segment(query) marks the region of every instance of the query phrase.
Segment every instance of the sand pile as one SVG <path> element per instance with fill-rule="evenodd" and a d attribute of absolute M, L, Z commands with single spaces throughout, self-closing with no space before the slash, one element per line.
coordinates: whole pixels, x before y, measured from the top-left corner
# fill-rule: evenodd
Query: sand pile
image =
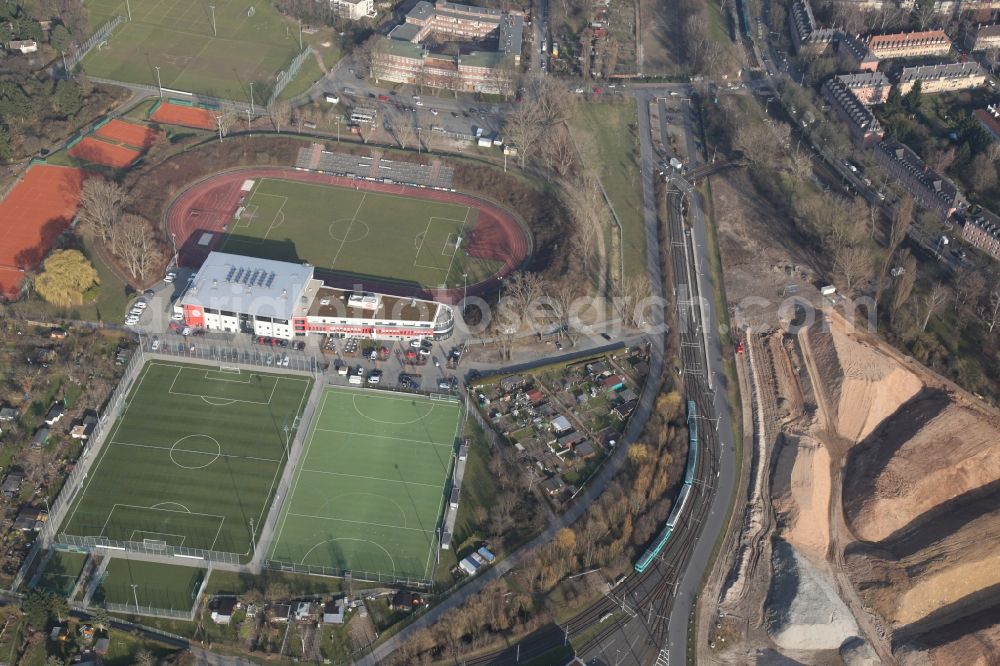
<path fill-rule="evenodd" d="M 854 448 L 847 463 L 843 493 L 845 516 L 858 539 L 881 541 L 943 503 L 1000 479 L 1000 457 L 994 447 L 1000 440 L 1000 427 L 995 419 L 989 419 L 979 411 L 955 402 L 951 395 L 939 390 L 927 389 L 899 410 L 862 444 Z"/>
<path fill-rule="evenodd" d="M 815 564 L 825 560 L 830 540 L 829 507 L 831 491 L 830 456 L 826 448 L 811 438 L 783 435 L 782 445 L 774 471 L 772 486 L 772 498 L 781 528 L 782 537 Z"/>
<path fill-rule="evenodd" d="M 775 539 L 772 551 L 772 581 L 766 605 L 768 633 L 777 645 L 787 650 L 817 650 L 838 649 L 844 642 L 857 634 L 858 628 L 849 610 L 837 594 L 831 582 L 788 543 L 781 539 Z"/>
<path fill-rule="evenodd" d="M 1000 510 L 996 493 L 990 493 L 975 501 L 956 506 L 901 537 L 873 545 L 858 543 L 848 549 L 845 559 L 849 576 L 868 606 L 874 609 L 890 624 L 897 628 L 909 625 L 906 633 L 929 631 L 964 615 L 980 610 L 983 602 L 977 595 L 1000 583 L 1000 550 L 995 547 L 1000 541 Z"/>
<path fill-rule="evenodd" d="M 832 411 L 829 415 L 839 435 L 853 442 L 863 440 L 885 419 L 921 390 L 922 383 L 915 374 L 884 353 L 859 340 L 849 332 L 847 322 L 835 312 L 827 318 L 818 320 L 808 331 L 812 354 L 823 383 L 822 391 Z"/>

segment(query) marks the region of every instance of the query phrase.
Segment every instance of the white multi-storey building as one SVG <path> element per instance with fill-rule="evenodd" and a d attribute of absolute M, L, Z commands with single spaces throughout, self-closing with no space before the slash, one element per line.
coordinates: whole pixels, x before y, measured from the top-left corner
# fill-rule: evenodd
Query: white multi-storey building
<path fill-rule="evenodd" d="M 288 339 L 313 333 L 335 333 L 380 339 L 419 338 L 443 339 L 450 336 L 454 327 L 454 314 L 451 307 L 434 301 L 326 287 L 322 280 L 315 279 L 313 266 L 217 252 L 212 252 L 176 302 L 175 311 L 181 314 L 185 325 L 212 330 Z"/>

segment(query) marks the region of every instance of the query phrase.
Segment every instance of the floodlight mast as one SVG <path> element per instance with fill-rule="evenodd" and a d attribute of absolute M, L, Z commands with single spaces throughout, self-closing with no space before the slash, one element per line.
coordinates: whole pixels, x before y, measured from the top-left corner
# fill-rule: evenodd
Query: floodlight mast
<path fill-rule="evenodd" d="M 215 5 L 208 5 L 209 9 L 211 10 L 211 14 L 213 30 L 213 35 L 217 38 L 217 29 L 215 15 Z"/>

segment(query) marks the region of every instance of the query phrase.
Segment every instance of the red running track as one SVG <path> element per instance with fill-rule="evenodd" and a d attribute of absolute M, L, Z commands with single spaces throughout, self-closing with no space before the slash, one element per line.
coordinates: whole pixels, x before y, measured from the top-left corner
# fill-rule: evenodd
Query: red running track
<path fill-rule="evenodd" d="M 467 287 L 470 295 L 482 294 L 496 285 L 499 279 L 516 269 L 531 253 L 531 244 L 528 233 L 511 213 L 491 203 L 469 195 L 397 184 L 387 184 L 282 167 L 250 167 L 210 176 L 194 183 L 174 198 L 167 207 L 166 218 L 167 228 L 179 253 L 178 261 L 181 265 L 196 268 L 202 264 L 210 251 L 221 243 L 225 229 L 232 220 L 243 193 L 241 187 L 246 179 L 275 178 L 345 187 L 355 187 L 369 191 L 402 195 L 473 207 L 480 211 L 465 252 L 471 256 L 503 262 L 503 266 L 490 278 Z M 454 304 L 463 298 L 463 287 L 445 290 L 416 288 L 390 281 L 380 282 L 376 280 L 363 285 L 365 289 L 394 295 L 427 298 Z M 321 276 L 331 286 L 354 288 L 357 277 L 340 277 L 334 272 L 320 270 Z M 215 234 L 207 247 L 197 243 L 205 231 Z"/>

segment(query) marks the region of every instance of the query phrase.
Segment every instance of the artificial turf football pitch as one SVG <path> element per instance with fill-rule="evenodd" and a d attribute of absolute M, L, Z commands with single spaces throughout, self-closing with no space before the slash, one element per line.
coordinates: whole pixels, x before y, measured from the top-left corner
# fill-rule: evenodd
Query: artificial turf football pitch
<path fill-rule="evenodd" d="M 227 370 L 217 367 L 156 361 L 147 363 L 129 392 L 123 411 L 104 444 L 60 532 L 68 536 L 138 543 L 154 551 L 164 545 L 239 554 L 243 560 L 250 559 L 252 546 L 250 524 L 258 535 L 286 460 L 286 443 L 292 441 L 313 380 L 303 376 Z"/>
<path fill-rule="evenodd" d="M 437 530 L 444 506 L 461 417 L 459 401 L 377 391 L 327 387 L 319 405 L 294 476 L 291 494 L 284 504 L 268 559 L 273 562 L 335 575 L 348 571 L 358 579 L 431 580 L 437 539 Z"/>
<path fill-rule="evenodd" d="M 477 220 L 478 209 L 462 205 L 336 186 L 269 178 L 263 178 L 256 181 L 244 204 L 240 217 L 229 225 L 228 233 L 218 250 L 275 260 L 311 263 L 318 268 L 362 279 L 374 277 L 380 281 L 392 281 L 428 288 L 446 286 L 452 288 L 486 279 L 499 269 L 501 262 L 469 257 L 464 250 Z"/>
<path fill-rule="evenodd" d="M 132 18 L 117 27 L 106 42 L 93 49 L 82 62 L 87 74 L 132 83 L 157 86 L 157 66 L 162 85 L 167 88 L 240 101 L 250 102 L 250 83 L 254 84 L 253 93 L 256 103 L 263 106 L 270 95 L 275 77 L 300 52 L 297 25 L 283 18 L 267 0 L 216 0 L 209 2 L 198 0 L 129 0 Z M 128 16 L 126 0 L 87 0 L 92 26 L 96 29 L 117 15 Z M 217 35 L 213 32 L 212 17 L 213 7 Z"/>

